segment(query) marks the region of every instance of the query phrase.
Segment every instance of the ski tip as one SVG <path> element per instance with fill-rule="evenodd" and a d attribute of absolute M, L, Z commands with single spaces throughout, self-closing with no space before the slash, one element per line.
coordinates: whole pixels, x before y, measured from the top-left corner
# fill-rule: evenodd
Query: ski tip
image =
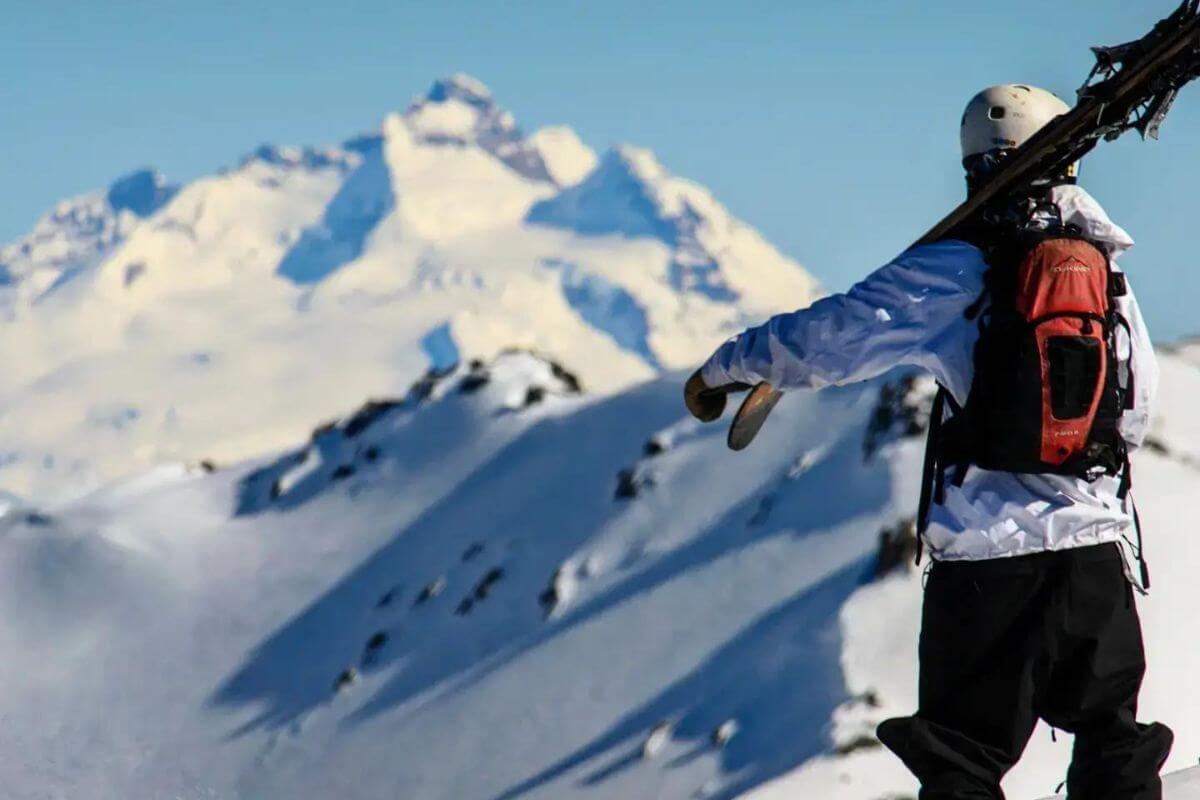
<path fill-rule="evenodd" d="M 751 444 L 761 429 L 767 418 L 782 396 L 781 392 L 765 382 L 755 387 L 741 405 L 730 427 L 726 443 L 731 451 L 742 451 Z"/>

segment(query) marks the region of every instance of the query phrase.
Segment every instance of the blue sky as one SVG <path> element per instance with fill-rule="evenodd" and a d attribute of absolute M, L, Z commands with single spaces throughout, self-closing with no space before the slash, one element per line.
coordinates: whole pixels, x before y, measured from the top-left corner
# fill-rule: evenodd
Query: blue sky
<path fill-rule="evenodd" d="M 232 164 L 259 143 L 321 144 L 337 142 L 373 125 L 445 73 L 464 70 L 484 80 L 528 130 L 549 123 L 570 123 L 593 147 L 628 142 L 652 148 L 671 170 L 709 186 L 726 205 L 837 290 L 905 247 L 961 199 L 956 129 L 963 104 L 978 88 L 998 82 L 1032 82 L 1070 97 L 1089 67 L 1087 46 L 1132 38 L 1173 7 L 1173 0 L 1011 0 L 1003 4 L 939 0 L 720 2 L 709 0 L 646 2 L 292 2 L 15 2 L 0 2 L 0 241 L 19 235 L 57 199 L 101 187 L 128 169 L 150 164 L 183 181 Z M 1126 262 L 1157 338 L 1165 340 L 1200 331 L 1196 192 L 1200 184 L 1200 92 L 1193 88 L 1180 101 L 1158 144 L 1131 139 L 1104 147 L 1085 164 L 1084 182 L 1140 242 Z"/>

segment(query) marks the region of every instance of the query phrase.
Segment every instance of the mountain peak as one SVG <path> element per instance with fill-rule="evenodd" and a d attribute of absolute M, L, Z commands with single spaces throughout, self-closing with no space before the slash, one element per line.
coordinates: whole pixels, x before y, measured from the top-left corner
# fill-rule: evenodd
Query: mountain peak
<path fill-rule="evenodd" d="M 487 151 L 524 177 L 540 182 L 554 182 L 540 153 L 530 146 L 511 113 L 498 105 L 486 85 L 467 75 L 459 73 L 436 81 L 425 96 L 414 101 L 404 114 L 404 121 L 416 139 L 424 144 L 462 146 L 477 146 Z"/>
<path fill-rule="evenodd" d="M 112 183 L 107 192 L 107 201 L 114 211 L 128 210 L 140 217 L 146 217 L 158 210 L 174 195 L 177 188 L 168 184 L 163 174 L 153 169 L 144 168 L 124 175 Z"/>
<path fill-rule="evenodd" d="M 497 105 L 491 92 L 483 83 L 465 74 L 460 73 L 435 81 L 425 96 L 413 100 L 404 115 L 410 127 L 421 138 L 436 142 L 466 143 L 484 138 L 497 137 L 510 140 L 520 140 L 520 132 L 512 115 Z"/>
<path fill-rule="evenodd" d="M 477 108 L 487 107 L 494 104 L 494 99 L 490 89 L 481 81 L 464 73 L 456 73 L 450 76 L 435 81 L 425 98 L 428 102 L 441 103 L 452 99 L 459 100 Z"/>

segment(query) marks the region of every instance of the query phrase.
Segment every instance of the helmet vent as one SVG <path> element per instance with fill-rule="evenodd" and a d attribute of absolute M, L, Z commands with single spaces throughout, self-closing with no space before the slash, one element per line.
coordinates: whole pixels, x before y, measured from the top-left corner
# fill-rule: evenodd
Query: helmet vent
<path fill-rule="evenodd" d="M 989 119 L 994 120 L 1000 120 L 1006 118 L 1006 109 L 1002 106 L 992 106 L 989 110 Z"/>

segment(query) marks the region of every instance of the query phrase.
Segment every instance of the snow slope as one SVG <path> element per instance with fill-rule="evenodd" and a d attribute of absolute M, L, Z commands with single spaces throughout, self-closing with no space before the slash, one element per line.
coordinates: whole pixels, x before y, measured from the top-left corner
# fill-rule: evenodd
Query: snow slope
<path fill-rule="evenodd" d="M 1164 800 L 1194 800 L 1200 797 L 1200 768 L 1194 768 L 1165 776 L 1164 785 Z M 1055 798 L 1048 798 L 1045 800 L 1062 800 L 1063 796 L 1056 795 Z"/>
<path fill-rule="evenodd" d="M 881 531 L 903 527 L 915 504 L 922 384 L 876 382 L 843 390 L 788 397 L 761 443 L 738 456 L 725 451 L 723 426 L 698 426 L 681 415 L 679 373 L 606 396 L 584 394 L 569 369 L 516 350 L 421 379 L 404 398 L 381 400 L 315 432 L 305 446 L 214 473 L 170 466 L 55 508 L 14 507 L 0 521 L 0 715 L 0 780 L 15 796 L 258 798 L 571 798 L 812 797 L 875 800 L 912 793 L 911 781 L 865 735 L 881 715 L 911 710 L 919 576 L 902 571 L 876 579 Z M 1200 664 L 1195 617 L 1196 514 L 1187 503 L 1197 468 L 1153 448 L 1139 458 L 1139 484 L 1157 587 L 1143 606 L 1152 665 L 1143 713 L 1169 721 L 1180 736 L 1171 766 L 1191 765 L 1200 749 L 1200 717 L 1187 689 Z M 1040 733 L 1008 785 L 1014 798 L 1049 794 L 1064 772 L 1069 742 Z M 1189 401 L 1168 378 L 1164 385 L 1167 414 Z"/>
<path fill-rule="evenodd" d="M 912 781 L 872 738 L 878 719 L 913 710 L 920 574 L 906 571 L 929 384 L 899 374 L 848 389 L 789 396 L 752 450 L 729 454 L 722 425 L 698 426 L 682 413 L 682 378 L 725 334 L 816 296 L 812 279 L 725 211 L 705 189 L 668 173 L 648 152 L 624 145 L 598 155 L 563 126 L 525 134 L 478 80 L 454 75 L 370 132 L 326 149 L 261 146 L 235 168 L 177 187 L 148 170 L 55 208 L 26 237 L 0 250 L 0 332 L 9 355 L 0 379 L 0 782 L 5 798 L 407 798 L 459 800 L 792 797 L 867 800 L 913 796 Z M 1200 387 L 1200 357 L 1187 342 L 1163 354 L 1163 410 L 1138 463 L 1138 485 L 1156 591 L 1142 602 L 1151 664 L 1143 712 L 1172 724 L 1179 738 L 1170 768 L 1189 767 L 1200 752 L 1200 715 L 1189 688 L 1199 666 L 1195 581 L 1200 432 L 1191 405 Z M 1070 742 L 1041 730 L 1007 785 L 1014 798 L 1048 795 L 1064 774 Z M 1194 772 L 1172 781 L 1172 800 L 1196 796 Z"/>
<path fill-rule="evenodd" d="M 396 393 L 427 367 L 475 357 L 492 358 L 504 346 L 530 347 L 570 363 L 591 390 L 608 393 L 650 377 L 660 368 L 681 369 L 700 359 L 712 342 L 772 312 L 809 303 L 817 291 L 812 278 L 723 209 L 704 189 L 671 175 L 646 151 L 620 146 L 599 157 L 567 127 L 555 126 L 527 136 L 481 83 L 464 75 L 439 81 L 402 113 L 389 114 L 377 130 L 328 148 L 261 147 L 233 168 L 174 188 L 152 172 L 134 173 L 101 193 L 63 202 L 21 239 L 0 250 L 0 334 L 8 357 L 0 377 L 0 488 L 34 499 L 66 498 L 170 460 L 234 462 L 287 446 L 320 419 L 343 412 L 370 395 Z"/>

